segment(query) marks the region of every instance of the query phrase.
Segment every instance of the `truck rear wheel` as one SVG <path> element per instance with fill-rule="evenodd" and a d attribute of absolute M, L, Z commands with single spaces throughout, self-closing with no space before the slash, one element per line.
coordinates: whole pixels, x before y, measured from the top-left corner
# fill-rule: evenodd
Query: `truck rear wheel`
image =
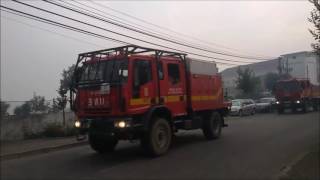
<path fill-rule="evenodd" d="M 206 119 L 204 120 L 202 129 L 205 137 L 206 137 L 206 139 L 210 140 L 219 138 L 221 136 L 222 124 L 222 120 L 221 116 L 218 112 L 214 112 L 210 115 L 209 119 Z"/>
<path fill-rule="evenodd" d="M 118 142 L 118 140 L 112 137 L 108 138 L 104 137 L 100 137 L 96 135 L 92 134 L 89 133 L 89 143 L 92 149 L 101 154 L 109 152 L 113 152 Z"/>
<path fill-rule="evenodd" d="M 172 129 L 166 119 L 158 117 L 154 117 L 152 121 L 152 124 L 150 128 L 149 132 L 145 133 L 141 139 L 141 143 L 142 147 L 146 150 L 146 152 L 152 156 L 160 156 L 166 153 L 168 150 L 171 144 L 172 138 Z"/>

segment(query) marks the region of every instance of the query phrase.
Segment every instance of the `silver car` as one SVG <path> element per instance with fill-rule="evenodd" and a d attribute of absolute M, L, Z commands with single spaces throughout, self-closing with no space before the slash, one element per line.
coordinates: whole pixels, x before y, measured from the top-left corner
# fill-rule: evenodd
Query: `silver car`
<path fill-rule="evenodd" d="M 272 97 L 268 97 L 270 98 L 260 98 L 257 104 L 255 105 L 257 105 L 256 110 L 260 112 L 272 112 L 275 107 L 276 101 L 276 99 Z"/>
<path fill-rule="evenodd" d="M 231 101 L 232 105 L 231 106 L 230 114 L 233 115 L 243 116 L 244 115 L 251 115 L 255 114 L 256 106 L 253 100 L 249 99 L 236 99 Z"/>

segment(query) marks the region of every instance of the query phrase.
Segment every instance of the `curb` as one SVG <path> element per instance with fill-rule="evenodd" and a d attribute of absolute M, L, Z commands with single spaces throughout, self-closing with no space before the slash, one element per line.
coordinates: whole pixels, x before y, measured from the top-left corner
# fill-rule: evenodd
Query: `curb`
<path fill-rule="evenodd" d="M 296 164 L 311 152 L 312 151 L 306 151 L 308 152 L 304 152 L 300 154 L 290 162 L 288 164 L 283 166 L 280 171 L 276 176 L 276 179 L 280 180 L 283 179 L 287 179 L 288 173 L 295 164 Z"/>
<path fill-rule="evenodd" d="M 43 154 L 51 152 L 56 151 L 73 148 L 74 147 L 76 147 L 88 144 L 88 142 L 86 141 L 82 142 L 77 142 L 69 144 L 64 144 L 64 145 L 48 147 L 22 152 L 10 154 L 0 155 L 0 161 L 7 160 L 16 159 L 24 157 L 32 156 L 34 155 Z"/>

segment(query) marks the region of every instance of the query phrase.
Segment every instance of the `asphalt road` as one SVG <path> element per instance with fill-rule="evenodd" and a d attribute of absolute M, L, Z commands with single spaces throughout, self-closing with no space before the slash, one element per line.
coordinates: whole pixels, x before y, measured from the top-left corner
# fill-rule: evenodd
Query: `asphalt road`
<path fill-rule="evenodd" d="M 232 117 L 228 118 L 229 127 L 223 129 L 223 133 L 222 138 L 214 141 L 206 141 L 203 136 L 201 131 L 182 131 L 178 133 L 168 154 L 158 158 L 149 158 L 143 155 L 138 143 L 134 144 L 126 142 L 120 143 L 115 153 L 107 155 L 100 155 L 91 150 L 87 145 L 70 149 L 18 159 L 8 160 L 1 162 L 1 179 L 80 179 L 214 179 L 275 179 L 284 167 L 319 143 L 319 113 L 314 112 L 305 114 L 258 114 L 253 116 L 237 117 Z"/>

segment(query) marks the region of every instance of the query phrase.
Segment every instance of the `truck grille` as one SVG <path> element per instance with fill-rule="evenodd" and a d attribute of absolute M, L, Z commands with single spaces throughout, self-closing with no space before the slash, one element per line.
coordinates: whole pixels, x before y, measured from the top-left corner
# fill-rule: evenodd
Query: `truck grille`
<path fill-rule="evenodd" d="M 91 121 L 90 128 L 95 131 L 101 132 L 105 132 L 110 131 L 114 129 L 114 122 L 112 121 L 107 120 L 109 119 L 95 119 Z"/>
<path fill-rule="evenodd" d="M 283 96 L 282 101 L 290 101 L 290 98 L 288 97 L 284 97 Z"/>

